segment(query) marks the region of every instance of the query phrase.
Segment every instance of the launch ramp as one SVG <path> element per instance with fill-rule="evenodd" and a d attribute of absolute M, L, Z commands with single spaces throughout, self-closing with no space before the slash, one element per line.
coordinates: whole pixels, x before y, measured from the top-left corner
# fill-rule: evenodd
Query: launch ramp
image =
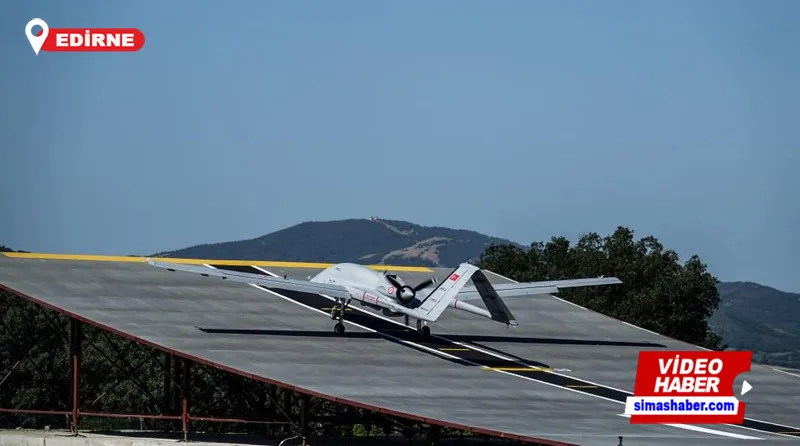
<path fill-rule="evenodd" d="M 640 349 L 678 347 L 676 343 L 549 297 L 505 300 L 521 325 L 515 329 L 447 311 L 433 328 L 434 338 L 419 343 L 413 331 L 358 306 L 345 318 L 350 322 L 346 336 L 334 336 L 325 306 L 332 303 L 323 296 L 284 292 L 153 268 L 136 258 L 95 260 L 83 257 L 75 260 L 22 256 L 12 258 L 0 256 L 0 286 L 8 291 L 82 321 L 206 365 L 339 402 L 422 421 L 541 444 L 617 445 L 619 435 L 626 439 L 623 445 L 715 445 L 757 438 L 764 444 L 800 444 L 790 432 L 800 430 L 785 422 L 784 433 L 730 426 L 633 426 L 621 414 L 624 408 L 604 386 L 632 389 L 636 355 Z M 748 416 L 755 412 L 777 424 L 797 413 L 800 377 L 759 368 L 747 377 L 763 400 L 748 404 Z M 216 266 L 304 278 L 321 268 L 306 264 L 262 264 L 257 267 L 219 262 Z M 396 271 L 411 278 L 428 277 L 432 272 Z M 494 284 L 505 280 L 486 274 Z"/>

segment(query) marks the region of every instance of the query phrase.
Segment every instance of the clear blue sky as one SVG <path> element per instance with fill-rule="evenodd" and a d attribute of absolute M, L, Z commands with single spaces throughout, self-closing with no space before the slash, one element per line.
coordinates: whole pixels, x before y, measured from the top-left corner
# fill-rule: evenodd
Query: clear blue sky
<path fill-rule="evenodd" d="M 800 292 L 800 176 L 800 52 L 800 2 L 791 0 L 749 1 L 432 1 L 159 1 L 115 2 L 100 0 L 72 3 L 51 1 L 9 2 L 0 17 L 2 101 L 0 243 L 31 251 L 144 255 L 200 243 L 256 237 L 303 221 L 378 216 L 475 230 L 525 243 L 563 234 L 573 239 L 585 231 L 608 233 L 625 224 L 642 236 L 651 233 L 685 257 L 697 253 L 721 280 L 753 280 L 788 291 Z M 136 54 L 33 53 L 24 34 L 25 23 L 33 17 L 42 17 L 52 27 L 139 27 L 148 41 Z"/>

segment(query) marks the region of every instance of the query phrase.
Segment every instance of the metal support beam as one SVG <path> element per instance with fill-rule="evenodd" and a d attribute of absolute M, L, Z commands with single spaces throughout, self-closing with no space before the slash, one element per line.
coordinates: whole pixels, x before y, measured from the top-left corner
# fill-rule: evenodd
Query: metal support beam
<path fill-rule="evenodd" d="M 180 388 L 181 378 L 181 359 L 173 356 L 172 363 L 172 386 L 175 391 L 171 394 L 172 398 L 171 411 L 174 415 L 180 412 L 181 403 L 180 399 L 182 394 L 177 390 Z"/>
<path fill-rule="evenodd" d="M 189 381 L 190 364 L 188 360 L 182 359 L 181 387 L 182 415 L 183 440 L 188 442 L 189 418 L 189 413 L 188 409 L 189 399 L 189 391 L 190 379 Z"/>
<path fill-rule="evenodd" d="M 305 446 L 308 433 L 308 416 L 307 412 L 308 406 L 308 396 L 304 394 L 299 395 L 300 423 L 300 433 L 302 440 L 302 444 Z"/>
<path fill-rule="evenodd" d="M 278 411 L 276 406 L 277 398 L 277 391 L 276 386 L 272 385 L 267 389 L 269 403 L 268 408 L 268 415 L 270 419 L 278 419 Z M 272 426 L 267 426 L 267 437 L 275 435 L 275 428 Z"/>
<path fill-rule="evenodd" d="M 290 421 L 295 422 L 293 421 L 297 419 L 292 415 L 292 391 L 285 388 L 281 388 L 281 392 L 283 395 L 283 412 L 286 414 Z M 291 433 L 292 429 L 292 426 L 286 426 L 286 434 Z"/>
<path fill-rule="evenodd" d="M 70 347 L 72 363 L 72 395 L 71 430 L 73 434 L 78 435 L 80 396 L 80 369 L 81 347 L 81 323 L 77 319 L 71 318 L 71 340 Z"/>
<path fill-rule="evenodd" d="M 172 361 L 172 356 L 169 352 L 164 354 L 163 389 L 163 394 L 162 403 L 163 407 L 162 411 L 166 414 L 173 414 L 172 395 L 172 381 L 170 373 Z"/>

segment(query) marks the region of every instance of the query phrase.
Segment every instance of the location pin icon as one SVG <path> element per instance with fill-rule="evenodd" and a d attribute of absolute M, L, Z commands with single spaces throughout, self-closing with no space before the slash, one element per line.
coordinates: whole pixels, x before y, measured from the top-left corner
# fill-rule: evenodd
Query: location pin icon
<path fill-rule="evenodd" d="M 26 35 L 37 56 L 49 33 L 49 28 L 45 21 L 39 18 L 34 18 L 27 23 L 26 28 Z M 42 28 L 42 32 L 40 36 L 35 36 L 32 32 L 33 27 L 38 25 Z"/>

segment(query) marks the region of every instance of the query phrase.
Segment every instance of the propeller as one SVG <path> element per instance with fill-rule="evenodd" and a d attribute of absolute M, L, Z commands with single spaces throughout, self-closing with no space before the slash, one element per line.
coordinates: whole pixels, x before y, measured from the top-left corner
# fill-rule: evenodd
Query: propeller
<path fill-rule="evenodd" d="M 394 286 L 396 290 L 395 295 L 399 300 L 405 303 L 412 301 L 415 297 L 417 292 L 437 282 L 434 278 L 430 278 L 412 287 L 406 284 L 402 279 L 395 275 L 385 274 L 385 276 L 390 283 Z"/>

